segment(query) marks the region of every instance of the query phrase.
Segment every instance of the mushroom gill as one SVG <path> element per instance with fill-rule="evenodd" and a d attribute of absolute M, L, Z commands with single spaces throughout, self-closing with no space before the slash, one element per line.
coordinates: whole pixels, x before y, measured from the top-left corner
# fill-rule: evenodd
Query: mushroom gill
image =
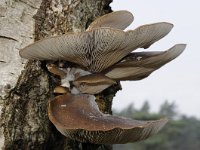
<path fill-rule="evenodd" d="M 87 70 L 91 72 L 100 72 L 106 69 L 119 61 L 130 53 L 138 48 L 146 48 L 148 47 L 168 34 L 171 30 L 173 26 L 172 24 L 164 22 L 145 25 L 135 29 L 126 32 L 122 30 L 114 28 L 117 27 L 112 25 L 104 23 L 110 19 L 120 19 L 117 17 L 112 18 L 112 16 L 122 15 L 123 13 L 127 15 L 127 13 L 130 15 L 126 10 L 121 12 L 116 12 L 111 15 L 105 16 L 99 19 L 98 23 L 96 23 L 94 29 L 91 24 L 91 30 L 79 33 L 69 33 L 62 35 L 43 39 L 32 44 L 26 47 L 20 51 L 20 56 L 24 58 L 30 59 L 43 60 L 64 60 L 72 62 L 77 64 L 81 66 Z M 123 28 L 124 27 L 123 22 L 122 25 L 117 26 Z M 129 18 L 127 24 L 131 22 Z M 115 22 L 119 23 L 120 21 Z"/>
<path fill-rule="evenodd" d="M 184 50 L 186 46 L 185 44 L 177 44 L 168 50 L 160 52 L 161 51 L 149 52 L 138 52 L 132 53 L 128 55 L 118 63 L 115 65 L 114 65 L 109 69 L 105 72 L 105 75 L 110 78 L 114 80 L 122 81 L 125 80 L 140 80 L 144 78 L 149 76 L 152 72 L 158 69 L 167 63 L 171 61 L 180 55 Z"/>
<path fill-rule="evenodd" d="M 88 142 L 98 144 L 116 144 L 132 142 L 143 140 L 157 133 L 166 123 L 168 119 L 163 119 L 151 121 L 139 121 L 117 116 L 107 115 L 100 112 L 97 105 L 95 101 L 95 97 L 91 95 L 86 95 L 80 94 L 82 95 L 66 95 L 58 96 L 49 102 L 48 107 L 48 116 L 51 121 L 62 134 L 71 139 L 76 140 L 82 142 Z"/>

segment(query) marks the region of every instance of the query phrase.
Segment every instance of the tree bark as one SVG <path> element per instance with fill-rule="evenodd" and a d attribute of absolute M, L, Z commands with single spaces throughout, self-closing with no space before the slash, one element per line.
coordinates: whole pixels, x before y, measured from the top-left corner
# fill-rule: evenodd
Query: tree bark
<path fill-rule="evenodd" d="M 47 115 L 47 103 L 49 99 L 55 96 L 53 93 L 53 89 L 59 81 L 59 79 L 48 72 L 46 68 L 46 61 L 26 61 L 24 70 L 16 75 L 16 79 L 19 75 L 17 82 L 7 86 L 3 85 L 4 90 L 9 87 L 6 96 L 1 98 L 3 101 L 3 106 L 1 118 L 3 130 L 3 134 L 5 139 L 4 144 L 4 149 L 9 150 L 28 149 L 41 150 L 45 149 L 52 150 L 90 150 L 105 150 L 112 149 L 112 145 L 96 145 L 88 143 L 80 143 L 66 138 L 58 132 L 54 126 L 50 122 Z M 33 1 L 29 0 L 13 0 L 11 5 L 22 5 L 25 10 L 22 15 L 30 18 L 25 18 L 26 21 L 31 20 L 32 13 L 37 10 L 37 13 L 34 15 L 35 29 L 29 24 L 26 30 L 33 29 L 35 37 L 34 36 L 35 41 L 46 37 L 63 34 L 71 31 L 75 32 L 80 31 L 84 31 L 87 27 L 95 18 L 105 14 L 111 12 L 109 5 L 113 0 L 41 0 L 43 1 L 37 0 Z M 112 99 L 117 91 L 121 88 L 119 84 L 106 90 L 103 93 L 96 95 L 99 107 L 102 112 L 111 114 Z M 0 38 L 6 38 L 6 40 L 13 40 L 18 43 L 18 39 L 12 36 L 3 36 L 0 28 Z M 24 61 L 17 56 L 19 66 L 15 66 L 15 68 L 21 67 L 18 72 L 23 68 L 22 62 Z M 31 42 L 31 37 L 28 42 L 21 42 L 22 44 L 18 47 L 21 48 Z M 31 35 L 23 35 L 26 37 L 30 36 L 33 37 L 33 34 L 29 33 Z M 23 41 L 24 37 L 20 36 Z M 8 3 L 4 4 L 8 6 Z M 10 49 L 14 51 L 14 48 Z"/>

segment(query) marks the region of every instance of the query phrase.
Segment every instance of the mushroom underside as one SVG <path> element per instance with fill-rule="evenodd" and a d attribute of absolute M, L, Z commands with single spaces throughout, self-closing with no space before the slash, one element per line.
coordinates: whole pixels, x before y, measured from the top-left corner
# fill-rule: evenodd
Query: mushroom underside
<path fill-rule="evenodd" d="M 90 95 L 85 95 L 81 94 L 79 95 L 64 95 L 56 97 L 49 102 L 48 109 L 48 114 L 51 121 L 62 134 L 69 138 L 82 142 L 88 142 L 98 144 L 119 144 L 138 141 L 143 140 L 157 133 L 166 123 L 168 119 L 163 119 L 152 121 L 141 121 L 133 120 L 128 118 L 116 116 L 112 116 L 107 114 L 104 114 L 100 112 L 97 105 L 95 101 L 95 97 Z"/>
<path fill-rule="evenodd" d="M 92 72 L 100 72 L 106 69 L 114 64 L 130 53 L 138 48 L 146 48 L 148 47 L 168 34 L 171 30 L 173 26 L 172 24 L 163 22 L 159 22 L 161 23 L 156 23 L 142 26 L 130 31 L 125 32 L 121 30 L 113 28 L 104 27 L 100 27 L 92 29 L 92 30 L 80 33 L 70 33 L 59 36 L 52 37 L 43 39 L 32 44 L 19 51 L 21 56 L 21 57 L 29 59 L 44 60 L 65 60 L 79 65 L 88 70 Z"/>
<path fill-rule="evenodd" d="M 186 46 L 185 44 L 176 44 L 176 45 L 165 51 L 144 52 L 135 52 L 128 55 L 124 58 L 118 63 L 114 65 L 105 71 L 105 75 L 110 78 L 114 80 L 121 80 L 119 81 L 128 80 L 140 80 L 147 77 L 153 72 L 171 61 L 180 55 L 184 50 Z"/>

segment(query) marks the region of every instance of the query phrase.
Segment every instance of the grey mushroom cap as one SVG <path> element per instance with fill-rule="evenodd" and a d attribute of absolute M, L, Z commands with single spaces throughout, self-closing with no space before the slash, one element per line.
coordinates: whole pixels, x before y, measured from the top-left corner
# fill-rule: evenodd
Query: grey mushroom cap
<path fill-rule="evenodd" d="M 157 133 L 166 123 L 168 119 L 164 119 L 152 121 L 139 121 L 117 116 L 106 115 L 100 112 L 97 105 L 95 101 L 95 97 L 93 96 L 85 95 L 65 95 L 59 96 L 50 101 L 48 107 L 48 116 L 51 121 L 62 134 L 71 139 L 76 140 L 82 142 L 88 142 L 98 144 L 118 144 L 138 141 L 143 140 Z"/>
<path fill-rule="evenodd" d="M 120 10 L 122 11 L 116 11 L 105 15 L 98 18 L 90 24 L 90 25 L 87 29 L 88 31 L 94 29 L 94 28 L 103 27 L 108 27 L 124 30 L 126 28 L 133 22 L 134 18 L 132 14 L 132 13 L 129 12 L 125 10 Z"/>
<path fill-rule="evenodd" d="M 132 53 L 127 56 L 121 61 L 115 65 L 112 66 L 105 74 L 105 75 L 114 80 L 140 80 L 148 76 L 153 72 L 161 67 L 171 61 L 177 57 L 183 52 L 186 47 L 186 45 L 184 44 L 177 44 L 168 50 L 161 52 L 136 52 Z"/>
<path fill-rule="evenodd" d="M 32 44 L 26 47 L 20 51 L 20 56 L 27 59 L 46 60 L 64 60 L 72 62 L 78 64 L 83 67 L 87 70 L 93 72 L 100 72 L 111 66 L 133 51 L 138 48 L 146 48 L 148 47 L 168 34 L 172 30 L 173 25 L 169 23 L 161 22 L 142 26 L 136 29 L 125 32 L 121 30 L 112 28 L 107 28 L 105 27 L 101 28 L 97 28 L 87 31 L 80 33 L 69 33 L 64 35 L 47 38 L 43 39 Z"/>

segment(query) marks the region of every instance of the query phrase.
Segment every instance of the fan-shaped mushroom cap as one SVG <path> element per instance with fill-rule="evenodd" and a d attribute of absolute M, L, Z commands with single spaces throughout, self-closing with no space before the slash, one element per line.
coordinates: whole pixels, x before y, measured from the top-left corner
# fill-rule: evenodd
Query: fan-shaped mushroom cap
<path fill-rule="evenodd" d="M 122 143 L 133 142 L 145 139 L 157 133 L 166 123 L 168 119 L 164 119 L 153 121 L 138 121 L 122 117 L 113 116 L 104 114 L 100 112 L 96 103 L 94 96 L 84 95 L 62 95 L 64 96 L 59 96 L 50 101 L 48 107 L 48 114 L 51 121 L 62 134 L 69 138 L 82 142 L 88 142 L 98 144 L 115 144 Z"/>
<path fill-rule="evenodd" d="M 127 56 L 120 62 L 110 68 L 110 69 L 105 75 L 112 79 L 117 80 L 139 80 L 144 78 L 148 76 L 154 71 L 158 69 L 162 66 L 179 56 L 184 50 L 186 46 L 185 44 L 178 44 L 166 51 L 160 52 L 140 52 L 132 53 Z"/>
<path fill-rule="evenodd" d="M 21 57 L 29 59 L 48 60 L 66 60 L 71 62 L 76 63 L 86 68 L 90 71 L 96 72 L 97 70 L 101 70 L 104 68 L 101 68 L 101 64 L 95 61 L 96 57 L 100 57 L 100 59 L 105 59 L 107 58 L 103 58 L 105 52 L 106 53 L 107 53 L 111 51 L 115 52 L 115 51 L 120 45 L 124 39 L 125 35 L 125 34 L 122 30 L 106 28 L 98 28 L 96 29 L 91 30 L 93 31 L 88 31 L 80 33 L 70 33 L 60 36 L 53 37 L 44 39 L 36 42 L 28 46 L 21 50 L 20 49 L 20 53 Z"/>
<path fill-rule="evenodd" d="M 78 78 L 74 81 L 73 82 L 73 83 L 78 90 L 82 93 L 95 94 L 97 94 L 101 92 L 105 89 L 114 84 L 115 84 L 117 83 L 113 80 L 109 78 L 104 75 L 100 74 L 91 74 L 89 75 L 83 76 Z"/>
<path fill-rule="evenodd" d="M 132 13 L 129 12 L 124 10 L 120 10 L 122 11 L 116 11 L 105 15 L 98 18 L 90 24 L 90 25 L 87 30 L 91 30 L 98 27 L 108 27 L 120 29 L 124 30 L 127 27 L 133 22 L 134 18 L 132 14 Z"/>
<path fill-rule="evenodd" d="M 173 24 L 165 22 L 162 22 L 158 23 L 144 25 L 139 27 L 134 30 L 130 30 L 126 32 L 126 38 L 124 42 L 121 46 L 121 47 L 126 49 L 127 51 L 130 49 L 132 50 L 138 48 L 145 48 L 145 49 L 152 45 L 154 43 L 159 40 L 165 36 L 172 30 L 173 26 Z"/>
<path fill-rule="evenodd" d="M 44 39 L 34 43 L 26 47 L 20 51 L 21 57 L 29 59 L 50 60 L 66 60 L 71 62 L 76 63 L 84 67 L 88 70 L 92 72 L 100 72 L 105 69 L 114 64 L 120 60 L 134 50 L 141 47 L 145 47 L 145 48 L 149 46 L 163 37 L 168 34 L 173 26 L 168 23 L 157 23 L 143 26 L 136 29 L 132 31 L 125 32 L 121 30 L 117 29 L 109 28 L 96 28 L 90 31 L 79 33 L 71 33 L 60 36 L 53 37 Z"/>

